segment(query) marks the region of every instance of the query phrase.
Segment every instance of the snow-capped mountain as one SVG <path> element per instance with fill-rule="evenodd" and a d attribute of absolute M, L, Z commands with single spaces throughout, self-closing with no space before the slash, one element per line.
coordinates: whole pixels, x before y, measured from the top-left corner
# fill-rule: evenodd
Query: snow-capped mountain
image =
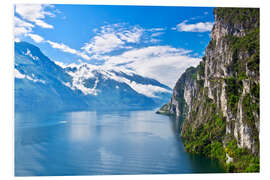
<path fill-rule="evenodd" d="M 25 42 L 15 43 L 15 110 L 31 110 L 31 108 L 39 109 L 58 110 L 115 109 L 137 109 L 154 108 L 168 101 L 171 94 L 171 89 L 167 86 L 153 79 L 140 76 L 133 71 L 122 67 L 113 67 L 99 66 L 88 64 L 61 66 L 52 61 L 48 58 L 35 46 Z"/>

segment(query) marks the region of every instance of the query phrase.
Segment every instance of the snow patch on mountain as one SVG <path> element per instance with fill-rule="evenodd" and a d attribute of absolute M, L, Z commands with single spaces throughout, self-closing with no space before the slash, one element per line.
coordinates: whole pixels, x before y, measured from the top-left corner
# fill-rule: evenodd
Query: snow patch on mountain
<path fill-rule="evenodd" d="M 134 90 L 139 93 L 149 97 L 157 98 L 156 94 L 154 93 L 163 92 L 171 93 L 172 92 L 164 88 L 157 86 L 156 86 L 149 84 L 145 84 L 137 83 L 126 78 L 119 76 L 118 76 L 113 72 L 109 72 L 110 76 L 109 78 L 115 80 L 119 82 L 125 83 L 131 87 Z"/>
<path fill-rule="evenodd" d="M 163 93 L 161 92 L 171 93 L 171 91 L 162 87 L 157 86 L 149 84 L 142 84 L 119 75 L 119 74 L 115 72 L 118 72 L 132 76 L 136 73 L 131 70 L 129 70 L 122 67 L 118 67 L 114 66 L 115 67 L 103 66 L 99 66 L 87 64 L 85 63 L 86 64 L 76 65 L 72 64 L 71 66 L 65 66 L 66 69 L 68 74 L 73 78 L 72 80 L 72 84 L 66 85 L 67 86 L 74 90 L 77 89 L 81 90 L 85 95 L 91 94 L 97 96 L 100 90 L 96 89 L 101 77 L 104 81 L 105 80 L 109 79 L 114 80 L 120 83 L 124 83 L 131 87 L 132 89 L 140 94 L 142 94 L 149 97 L 157 98 L 156 93 Z M 85 80 L 87 80 L 88 79 L 95 79 L 95 83 L 92 88 L 89 88 L 85 87 Z M 67 68 L 72 68 L 68 71 Z"/>
<path fill-rule="evenodd" d="M 44 84 L 47 83 L 43 80 L 35 78 L 35 76 L 33 73 L 32 76 L 33 77 L 23 74 L 20 72 L 15 68 L 14 71 L 15 78 L 20 79 L 27 79 L 34 82 L 39 82 Z"/>
<path fill-rule="evenodd" d="M 34 60 L 39 60 L 39 57 L 35 56 L 34 57 L 29 49 L 27 49 L 26 53 L 23 54 L 30 57 Z"/>
<path fill-rule="evenodd" d="M 25 78 L 25 75 L 21 73 L 16 69 L 14 71 L 15 78 L 21 79 Z"/>
<path fill-rule="evenodd" d="M 74 72 L 72 71 L 68 71 L 67 73 L 73 78 L 72 83 L 73 84 L 65 85 L 71 88 L 73 90 L 77 89 L 82 91 L 85 95 L 91 94 L 96 96 L 98 94 L 98 90 L 96 88 L 98 81 L 99 81 L 95 76 L 91 70 L 88 66 L 77 67 L 77 66 L 72 65 L 71 68 L 80 68 Z M 86 79 L 90 79 L 88 78 L 96 78 L 96 80 L 93 88 L 86 88 L 84 84 Z M 69 67 L 68 65 L 67 67 Z"/>

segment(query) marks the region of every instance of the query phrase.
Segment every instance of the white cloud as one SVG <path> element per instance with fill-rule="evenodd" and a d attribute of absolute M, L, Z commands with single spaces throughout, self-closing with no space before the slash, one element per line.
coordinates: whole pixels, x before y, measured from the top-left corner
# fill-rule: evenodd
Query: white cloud
<path fill-rule="evenodd" d="M 48 24 L 45 22 L 41 20 L 37 20 L 35 21 L 36 25 L 37 25 L 43 28 L 47 28 L 51 29 L 54 27 L 52 25 Z"/>
<path fill-rule="evenodd" d="M 158 97 L 154 94 L 157 92 L 165 92 L 170 93 L 172 92 L 168 90 L 160 87 L 158 86 L 148 85 L 136 83 L 137 82 L 127 80 L 126 83 L 133 89 L 138 92 L 138 93 L 143 94 L 149 97 Z"/>
<path fill-rule="evenodd" d="M 165 28 L 152 28 L 150 29 L 147 30 L 151 32 L 160 31 L 165 31 L 167 29 Z"/>
<path fill-rule="evenodd" d="M 162 83 L 167 85 L 173 88 L 176 82 L 184 71 L 189 67 L 198 65 L 201 59 L 199 58 L 191 57 L 192 51 L 180 48 L 176 48 L 169 46 L 149 46 L 141 48 L 128 50 L 121 54 L 112 56 L 106 55 L 101 55 L 100 59 L 106 62 L 102 65 L 96 66 L 88 64 L 89 68 L 91 66 L 90 70 L 97 68 L 100 70 L 118 70 L 127 73 L 135 73 L 147 77 L 155 79 Z M 148 96 L 152 96 L 154 91 L 150 91 L 148 87 L 149 92 L 142 91 L 144 87 L 132 84 L 130 84 L 131 87 L 136 89 L 136 90 L 148 95 Z M 86 63 L 81 63 L 81 65 L 76 64 L 68 65 L 61 63 L 55 62 L 63 67 L 76 67 L 80 66 Z M 86 74 L 90 73 L 89 69 Z"/>
<path fill-rule="evenodd" d="M 127 84 L 133 89 L 138 92 L 138 93 L 143 94 L 149 97 L 156 97 L 155 93 L 158 92 L 169 92 L 170 94 L 170 91 L 161 87 L 152 85 L 140 84 L 120 76 L 117 76 L 116 74 L 109 71 L 104 71 L 105 73 L 104 75 L 111 79 L 113 79 L 119 82 L 123 82 Z M 131 75 L 132 77 L 134 72 L 127 70 L 120 69 L 117 67 L 111 69 L 119 72 L 123 72 Z"/>
<path fill-rule="evenodd" d="M 161 35 L 165 33 L 164 30 L 165 32 L 166 28 L 152 28 L 150 29 L 149 29 L 144 30 L 148 32 L 148 38 L 146 35 L 146 40 L 143 42 L 148 43 L 156 44 L 162 41 L 160 40 L 162 39 L 157 39 L 160 38 Z"/>
<path fill-rule="evenodd" d="M 18 4 L 16 5 L 15 6 L 15 11 L 19 16 L 14 16 L 14 39 L 16 42 L 20 41 L 20 37 L 24 36 L 28 36 L 36 42 L 38 43 L 42 41 L 42 37 L 38 37 L 38 35 L 35 35 L 31 34 L 35 25 L 39 26 L 43 28 L 53 28 L 53 26 L 45 22 L 44 19 L 47 16 L 52 17 L 56 16 L 54 14 L 50 12 L 45 10 L 47 8 L 53 8 L 53 5 L 49 5 L 29 4 Z"/>
<path fill-rule="evenodd" d="M 88 64 L 88 67 L 91 67 L 90 70 L 97 68 L 100 70 L 118 70 L 123 72 L 128 73 L 132 72 L 143 76 L 155 79 L 162 83 L 167 85 L 173 88 L 176 82 L 181 75 L 188 67 L 193 66 L 197 66 L 201 59 L 199 58 L 191 57 L 190 53 L 192 53 L 192 50 L 187 50 L 180 48 L 176 48 L 169 46 L 150 46 L 142 48 L 128 50 L 123 53 L 119 55 L 112 56 L 106 55 L 101 55 L 100 59 L 106 62 L 102 65 L 96 66 Z M 130 84 L 130 86 L 140 92 L 149 96 L 153 96 L 152 92 L 157 91 L 152 88 L 153 91 L 150 91 L 151 87 L 144 87 L 134 84 Z M 77 67 L 81 65 L 75 64 L 67 65 L 60 62 L 55 62 L 62 67 Z M 143 88 L 146 88 L 148 92 L 143 91 Z M 89 69 L 87 75 L 91 74 Z"/>
<path fill-rule="evenodd" d="M 63 52 L 67 52 L 73 54 L 77 53 L 76 52 L 76 50 L 71 48 L 66 45 L 62 43 L 61 44 L 59 43 L 53 42 L 49 40 L 46 41 L 54 48 L 62 50 Z"/>
<path fill-rule="evenodd" d="M 90 60 L 90 57 L 84 53 L 71 48 L 68 46 L 62 43 L 52 42 L 54 41 L 47 40 L 46 42 L 50 44 L 53 48 L 60 49 L 61 51 L 69 53 L 74 54 L 83 58 L 83 59 Z"/>
<path fill-rule="evenodd" d="M 68 65 L 62 62 L 58 61 L 54 61 L 55 64 L 63 68 L 66 68 Z"/>
<path fill-rule="evenodd" d="M 22 35 L 24 35 L 32 31 L 32 29 L 34 26 L 33 24 L 26 22 L 17 17 L 14 17 L 14 34 L 15 38 L 17 38 Z"/>
<path fill-rule="evenodd" d="M 138 25 L 132 26 L 126 23 L 119 23 L 117 24 L 112 24 L 103 26 L 99 28 L 96 28 L 92 31 L 97 35 L 90 39 L 88 43 L 86 43 L 81 49 L 88 53 L 91 57 L 95 59 L 99 59 L 104 56 L 104 55 L 117 50 L 126 50 L 131 49 L 138 44 L 157 43 L 161 41 L 158 37 L 163 34 L 166 28 L 156 28 L 144 29 Z"/>
<path fill-rule="evenodd" d="M 94 37 L 90 43 L 86 43 L 84 47 L 81 48 L 90 54 L 94 53 L 97 54 L 101 54 L 113 51 L 114 50 L 117 48 L 121 48 L 124 43 L 121 39 L 118 38 L 115 34 L 111 33 L 109 34 L 105 34 L 97 36 Z"/>
<path fill-rule="evenodd" d="M 50 8 L 54 7 L 51 5 L 33 4 L 16 4 L 15 7 L 15 12 L 20 15 L 23 19 L 31 22 L 36 24 L 36 25 L 41 27 L 44 28 L 48 28 L 52 29 L 54 27 L 43 20 L 47 17 L 46 16 L 52 17 L 56 16 L 54 14 L 50 12 L 45 10 L 46 8 Z"/>
<path fill-rule="evenodd" d="M 37 43 L 43 42 L 44 41 L 43 37 L 40 36 L 36 34 L 28 34 L 29 37 Z"/>
<path fill-rule="evenodd" d="M 84 63 L 80 60 L 79 59 L 79 64 L 74 63 L 68 64 L 67 64 L 63 62 L 58 61 L 54 61 L 54 63 L 63 68 L 70 67 L 71 68 L 78 67 L 82 64 L 86 64 Z"/>
<path fill-rule="evenodd" d="M 130 30 L 126 30 L 122 32 L 116 33 L 119 35 L 120 39 L 129 43 L 137 43 L 139 42 L 143 32 L 143 29 L 136 27 L 134 27 L 134 28 Z"/>
<path fill-rule="evenodd" d="M 212 22 L 200 22 L 193 24 L 185 24 L 189 21 L 186 20 L 176 26 L 176 29 L 181 32 L 207 32 L 211 31 L 214 23 Z"/>
<path fill-rule="evenodd" d="M 152 34 L 151 33 L 151 37 L 156 37 L 161 35 L 165 33 L 163 32 L 157 32 Z"/>
<path fill-rule="evenodd" d="M 162 41 L 159 39 L 152 38 L 149 40 L 144 42 L 147 42 L 156 44 Z"/>
<path fill-rule="evenodd" d="M 90 57 L 86 54 L 83 52 L 73 49 L 66 45 L 62 43 L 59 43 L 48 40 L 44 40 L 44 38 L 37 34 L 29 33 L 32 31 L 31 29 L 33 25 L 30 24 L 23 21 L 18 18 L 15 17 L 15 27 L 14 31 L 15 36 L 14 41 L 16 42 L 20 42 L 19 36 L 22 35 L 30 37 L 31 39 L 37 43 L 39 43 L 43 42 L 47 43 L 53 48 L 58 49 L 64 52 L 74 54 L 84 59 L 89 60 L 90 60 Z M 30 28 L 27 27 L 29 26 Z"/>
<path fill-rule="evenodd" d="M 150 46 L 145 48 L 129 50 L 118 56 L 104 56 L 105 62 L 105 66 L 118 66 L 121 64 L 125 64 L 124 67 L 133 69 L 137 73 L 143 76 L 153 78 L 171 87 L 175 86 L 175 83 L 180 76 L 185 70 L 187 68 L 191 66 L 195 66 L 199 64 L 200 59 L 191 57 L 188 54 L 192 51 L 179 48 L 175 48 L 168 46 Z"/>
<path fill-rule="evenodd" d="M 119 23 L 121 24 L 116 24 L 103 26 L 99 29 L 94 29 L 94 31 L 97 35 L 95 36 L 87 43 L 82 47 L 83 50 L 92 55 L 98 55 L 105 54 L 111 52 L 115 50 L 124 49 L 128 49 L 131 47 L 126 45 L 132 43 L 134 43 L 132 44 L 139 43 L 142 36 L 144 30 L 141 28 L 137 26 L 132 27 L 128 27 L 126 23 Z"/>

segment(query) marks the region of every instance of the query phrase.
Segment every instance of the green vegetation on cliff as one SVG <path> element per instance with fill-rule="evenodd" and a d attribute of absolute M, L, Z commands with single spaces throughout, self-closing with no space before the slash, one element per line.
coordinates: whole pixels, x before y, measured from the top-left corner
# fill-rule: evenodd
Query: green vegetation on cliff
<path fill-rule="evenodd" d="M 186 128 L 182 129 L 182 139 L 183 139 L 186 151 L 191 153 L 198 154 L 202 154 L 210 158 L 218 160 L 227 172 L 259 172 L 259 156 L 254 156 L 250 150 L 243 148 L 238 147 L 236 139 L 231 135 L 226 135 L 226 120 L 219 111 L 214 102 L 205 95 L 204 99 L 196 103 L 200 103 L 199 107 L 202 107 L 206 113 L 199 117 L 205 120 L 206 119 L 208 120 L 194 128 L 194 126 L 190 125 Z M 189 118 L 197 118 L 197 111 L 192 111 Z M 228 161 L 227 155 L 234 160 Z M 247 98 L 244 103 L 246 106 L 246 102 L 250 102 Z M 259 141 L 258 136 L 255 140 Z M 249 117 L 252 118 L 252 116 Z M 253 119 L 250 120 L 253 121 Z"/>
<path fill-rule="evenodd" d="M 214 94 L 215 102 L 207 96 L 209 89 L 204 86 L 206 56 L 197 68 L 197 74 L 202 78 L 196 81 L 199 89 L 199 93 L 193 102 L 193 108 L 188 119 L 183 125 L 182 130 L 182 136 L 186 150 L 191 153 L 202 154 L 211 158 L 219 160 L 220 162 L 228 172 L 259 172 L 259 134 L 256 125 L 256 118 L 254 114 L 259 114 L 259 26 L 259 9 L 223 8 L 216 8 L 215 13 L 218 19 L 222 22 L 232 26 L 232 30 L 235 24 L 241 24 L 245 30 L 245 36 L 236 36 L 230 33 L 224 37 L 224 42 L 228 44 L 228 52 L 224 52 L 232 55 L 232 62 L 226 66 L 230 75 L 224 78 L 211 78 L 210 81 L 216 83 L 211 86 L 216 88 L 224 82 L 226 95 L 227 105 L 235 118 L 239 112 L 239 103 L 241 103 L 242 108 L 243 122 L 250 128 L 250 132 L 254 140 L 255 151 L 253 152 L 247 148 L 239 147 L 238 143 L 240 136 L 236 140 L 234 135 L 226 132 L 226 119 L 223 115 L 222 110 L 217 106 L 218 100 L 218 94 Z M 215 51 L 217 40 L 212 39 L 207 48 L 211 51 Z M 250 93 L 246 93 L 242 95 L 244 87 L 244 83 L 250 87 Z M 227 126 L 234 128 L 235 124 L 235 120 L 231 119 Z M 207 57 L 212 60 L 217 57 Z M 216 90 L 221 91 L 221 89 Z"/>
<path fill-rule="evenodd" d="M 187 152 L 198 154 L 202 154 L 206 156 L 219 161 L 228 172 L 259 172 L 260 168 L 259 158 L 259 127 L 260 103 L 259 63 L 260 59 L 259 32 L 259 9 L 251 8 L 215 8 L 214 12 L 216 21 L 213 31 L 212 39 L 206 49 L 207 53 L 196 69 L 189 73 L 185 73 L 181 76 L 176 85 L 174 91 L 175 96 L 173 96 L 171 102 L 178 102 L 172 108 L 171 104 L 162 107 L 169 114 L 176 111 L 175 108 L 179 108 L 180 115 L 185 115 L 181 130 L 181 135 Z M 185 94 L 191 94 L 188 104 L 184 97 L 185 91 L 191 91 Z M 188 79 L 193 81 L 185 81 Z"/>
<path fill-rule="evenodd" d="M 223 20 L 224 23 L 231 24 L 242 24 L 247 26 L 251 26 L 256 25 L 259 23 L 259 10 L 256 8 L 215 8 L 214 11 L 214 15 L 215 13 L 217 17 Z"/>
<path fill-rule="evenodd" d="M 251 152 L 244 148 L 239 148 L 237 144 L 237 141 L 231 137 L 231 139 L 226 145 L 225 151 L 229 156 L 233 158 L 233 163 L 231 162 L 228 164 L 226 164 L 226 167 L 229 172 L 259 172 L 260 167 L 259 162 L 259 157 L 255 156 L 253 156 Z"/>
<path fill-rule="evenodd" d="M 191 125 L 186 128 L 182 129 L 182 138 L 185 145 L 185 149 L 189 152 L 197 154 L 202 154 L 208 157 L 219 160 L 225 166 L 226 159 L 226 155 L 225 150 L 222 143 L 223 137 L 225 133 L 226 127 L 226 121 L 222 114 L 218 112 L 218 110 L 215 104 L 211 99 L 205 96 L 203 100 L 196 102 L 201 104 L 199 106 L 204 108 L 204 112 L 208 112 L 199 117 L 207 121 L 201 124 L 197 127 L 193 129 Z M 190 115 L 191 119 L 197 117 L 196 111 L 192 111 Z"/>
<path fill-rule="evenodd" d="M 250 29 L 244 37 L 238 37 L 231 35 L 227 35 L 224 39 L 230 44 L 231 50 L 233 54 L 233 63 L 230 65 L 232 70 L 238 75 L 238 78 L 242 78 L 247 77 L 242 73 L 246 71 L 245 66 L 247 62 L 248 69 L 255 72 L 257 76 L 258 74 L 259 76 L 259 55 L 260 51 L 259 40 L 259 28 L 257 27 L 254 29 Z M 242 53 L 247 53 L 249 57 L 248 59 L 239 59 L 239 55 Z"/>

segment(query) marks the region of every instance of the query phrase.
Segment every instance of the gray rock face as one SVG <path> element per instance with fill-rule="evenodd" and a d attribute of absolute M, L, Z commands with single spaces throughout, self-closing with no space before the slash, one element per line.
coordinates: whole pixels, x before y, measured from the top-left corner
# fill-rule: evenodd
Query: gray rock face
<path fill-rule="evenodd" d="M 257 43 L 253 47 L 257 47 L 251 50 L 247 47 L 259 37 L 257 35 L 253 37 L 251 32 L 257 32 L 259 25 L 258 19 L 254 18 L 250 18 L 244 23 L 236 23 L 229 21 L 215 14 L 215 23 L 211 35 L 211 40 L 205 51 L 205 56 L 199 66 L 190 74 L 188 70 L 181 76 L 175 86 L 171 100 L 167 105 L 167 113 L 185 117 L 182 127 L 182 134 L 186 132 L 188 128 L 194 129 L 206 123 L 211 119 L 210 115 L 213 111 L 223 116 L 226 121 L 226 131 L 222 138 L 232 135 L 237 141 L 239 147 L 248 148 L 253 154 L 258 154 L 259 148 L 259 116 L 259 73 L 258 69 L 254 68 L 250 65 L 252 58 L 258 54 Z M 210 100 L 217 107 L 215 110 L 211 109 L 210 104 Z M 196 77 L 194 80 L 192 77 Z"/>
<path fill-rule="evenodd" d="M 165 114 L 169 114 L 179 116 L 186 117 L 191 109 L 192 101 L 196 93 L 196 85 L 194 82 L 196 79 L 196 73 L 197 69 L 193 67 L 190 67 L 183 73 L 181 77 L 177 82 L 173 90 L 173 94 L 169 103 L 163 106 L 158 112 L 158 113 Z"/>

